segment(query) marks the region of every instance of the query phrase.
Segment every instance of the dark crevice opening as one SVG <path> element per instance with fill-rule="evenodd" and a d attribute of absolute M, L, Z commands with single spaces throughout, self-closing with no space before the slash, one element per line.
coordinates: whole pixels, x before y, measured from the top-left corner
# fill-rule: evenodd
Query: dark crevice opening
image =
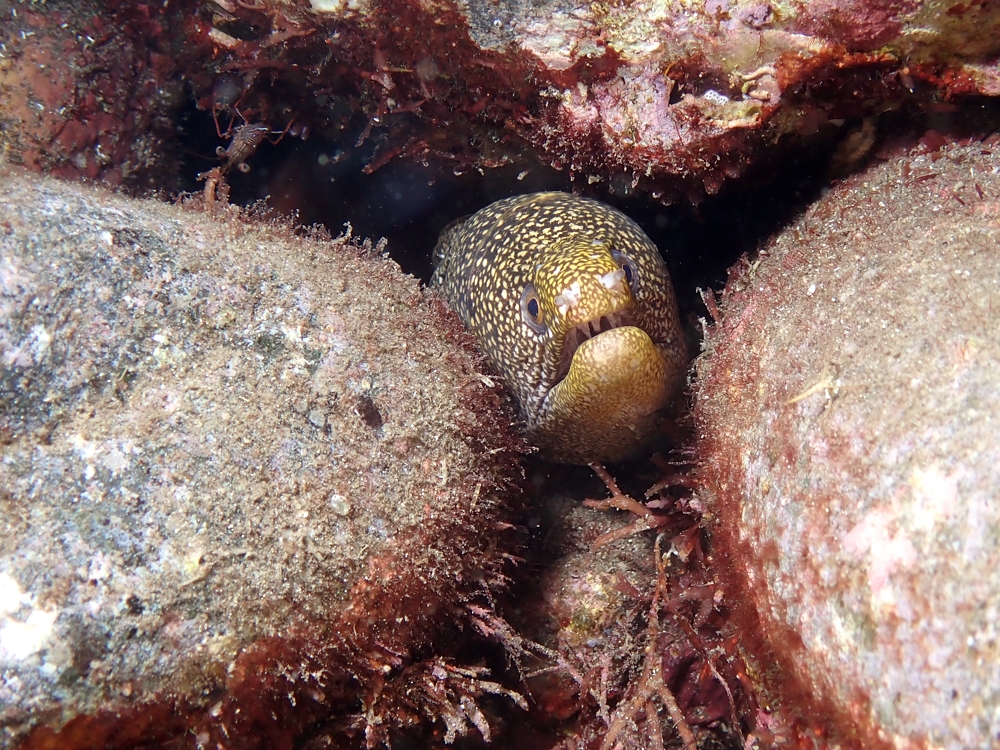
<path fill-rule="evenodd" d="M 772 236 L 814 202 L 831 183 L 829 165 L 838 143 L 861 124 L 849 121 L 807 141 L 778 146 L 742 179 L 726 181 L 717 195 L 705 197 L 697 207 L 684 201 L 665 206 L 644 193 L 629 195 L 624 179 L 590 184 L 527 158 L 505 167 L 459 173 L 452 165 L 436 162 L 424 165 L 409 159 L 393 159 L 369 175 L 363 171 L 385 145 L 374 135 L 358 148 L 356 132 L 333 138 L 315 134 L 305 141 L 288 134 L 276 144 L 265 141 L 248 160 L 249 173 L 229 170 L 230 202 L 245 206 L 264 199 L 277 212 L 296 216 L 301 225 L 321 224 L 338 236 L 349 222 L 355 236 L 388 239 L 386 250 L 404 271 L 426 281 L 432 272 L 431 257 L 438 234 L 446 224 L 505 196 L 544 190 L 575 191 L 608 202 L 635 219 L 664 254 L 674 282 L 682 315 L 689 323 L 706 314 L 697 289 L 721 289 L 732 264 L 744 254 L 752 255 Z M 958 106 L 936 107 L 926 111 L 915 105 L 882 115 L 877 121 L 878 138 L 869 155 L 851 166 L 861 168 L 879 153 L 880 146 L 899 140 L 916 146 L 924 132 L 933 130 L 955 138 L 988 134 L 1000 124 L 1000 103 L 986 99 L 970 99 Z M 211 116 L 190 104 L 180 120 L 182 190 L 197 192 L 203 188 L 196 175 L 219 163 L 214 150 L 228 142 L 219 138 Z M 218 116 L 224 128 L 230 116 Z"/>
<path fill-rule="evenodd" d="M 250 170 L 245 174 L 233 169 L 227 176 L 232 204 L 247 205 L 263 200 L 280 213 L 294 214 L 302 225 L 322 224 L 334 235 L 342 233 L 348 221 L 355 236 L 388 239 L 387 252 L 408 273 L 426 281 L 432 272 L 431 256 L 438 234 L 447 223 L 508 195 L 545 190 L 577 191 L 616 206 L 637 221 L 666 256 L 684 315 L 705 313 L 695 289 L 721 287 L 728 269 L 743 253 L 750 253 L 820 193 L 829 149 L 802 150 L 791 157 L 792 163 L 766 189 L 740 190 L 736 184 L 726 184 L 719 195 L 707 197 L 698 207 L 684 202 L 665 206 L 646 195 L 624 195 L 618 184 L 572 182 L 568 174 L 536 162 L 525 161 L 504 167 L 456 174 L 451 165 L 438 163 L 425 166 L 410 160 L 394 160 L 369 175 L 362 171 L 375 152 L 371 145 L 355 148 L 353 137 L 336 140 L 313 135 L 307 142 L 288 135 L 275 145 L 265 141 L 247 162 Z M 197 192 L 204 186 L 195 177 L 218 163 L 215 149 L 228 143 L 218 137 L 212 117 L 191 107 L 182 118 L 182 190 Z"/>

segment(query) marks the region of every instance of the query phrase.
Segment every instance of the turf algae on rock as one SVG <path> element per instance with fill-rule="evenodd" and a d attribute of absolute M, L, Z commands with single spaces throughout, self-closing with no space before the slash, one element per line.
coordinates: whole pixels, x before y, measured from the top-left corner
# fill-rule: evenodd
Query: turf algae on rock
<path fill-rule="evenodd" d="M 456 318 L 366 243 L 296 237 L 288 227 L 250 220 L 235 211 L 216 219 L 189 208 L 136 200 L 6 169 L 0 176 L 0 724 L 0 747 L 132 747 L 137 745 L 287 747 L 303 730 L 366 733 L 374 741 L 399 726 L 448 714 L 448 731 L 464 731 L 482 719 L 474 699 L 492 684 L 441 668 L 434 634 L 454 617 L 458 600 L 495 584 L 503 566 L 508 515 L 520 444 L 511 434 L 504 400 L 479 373 L 480 364 Z M 420 692 L 423 677 L 430 674 L 456 705 Z"/>
<path fill-rule="evenodd" d="M 918 149 L 844 181 L 760 252 L 759 262 L 741 264 L 732 272 L 697 366 L 696 413 L 706 501 L 717 517 L 715 539 L 730 561 L 734 587 L 744 595 L 745 645 L 760 658 L 757 673 L 772 692 L 775 706 L 798 709 L 805 747 L 826 741 L 845 748 L 995 747 L 1000 737 L 1000 635 L 997 624 L 1000 613 L 1000 406 L 1000 155 L 989 142 Z"/>

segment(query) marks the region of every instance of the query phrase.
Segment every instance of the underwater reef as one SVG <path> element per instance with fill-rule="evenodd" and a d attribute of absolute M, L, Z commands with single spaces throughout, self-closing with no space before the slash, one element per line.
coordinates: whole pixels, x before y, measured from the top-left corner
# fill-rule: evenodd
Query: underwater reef
<path fill-rule="evenodd" d="M 345 149 L 369 145 L 368 173 L 396 159 L 443 163 L 457 170 L 495 167 L 532 158 L 565 171 L 585 184 L 606 183 L 614 190 L 647 192 L 666 199 L 716 193 L 725 181 L 779 165 L 784 146 L 851 135 L 852 122 L 906 106 L 947 113 L 963 96 L 999 94 L 1000 19 L 991 4 L 872 0 L 764 3 L 754 2 L 615 3 L 368 0 L 257 1 L 180 0 L 159 6 L 129 1 L 31 4 L 3 0 L 0 17 L 6 18 L 0 74 L 0 142 L 9 160 L 67 175 L 74 173 L 149 187 L 149 172 L 163 179 L 172 167 L 160 146 L 171 141 L 170 116 L 191 93 L 202 109 L 222 116 L 221 130 L 233 136 L 244 119 L 291 137 L 342 137 Z"/>
<path fill-rule="evenodd" d="M 220 0 L 0 2 L 0 748 L 467 748 L 522 746 L 527 750 L 987 747 L 1000 738 L 997 426 L 1000 191 L 999 115 L 1000 8 L 989 2 L 859 0 L 576 3 L 572 0 Z M 687 377 L 690 409 L 652 460 L 582 470 L 541 463 L 522 439 L 509 397 L 445 302 L 399 269 L 384 242 L 299 226 L 295 217 L 229 205 L 232 192 L 297 211 L 348 170 L 383 176 L 402 163 L 422 169 L 395 202 L 415 211 L 436 179 L 511 174 L 493 193 L 569 189 L 619 205 L 627 197 L 704 206 L 742 191 L 784 201 L 767 180 L 801 168 L 803 152 L 829 153 L 809 207 L 782 215 L 733 267 L 719 293 L 678 289 L 685 335 L 703 347 Z M 678 264 L 718 263 L 715 246 Z M 466 214 L 462 195 L 438 226 Z M 253 158 L 290 149 L 280 166 Z M 363 205 L 340 184 L 342 204 Z M 190 136 L 207 125 L 210 146 Z M 725 226 L 762 225 L 754 215 Z"/>

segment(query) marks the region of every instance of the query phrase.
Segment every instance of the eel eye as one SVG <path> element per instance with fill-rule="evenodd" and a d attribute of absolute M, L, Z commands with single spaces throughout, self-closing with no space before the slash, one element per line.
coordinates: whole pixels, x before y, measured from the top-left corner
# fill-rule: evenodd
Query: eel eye
<path fill-rule="evenodd" d="M 626 263 L 622 266 L 625 273 L 625 277 L 630 286 L 633 284 L 634 273 L 632 267 L 630 263 Z"/>
<path fill-rule="evenodd" d="M 546 327 L 543 321 L 543 314 L 537 292 L 533 284 L 527 283 L 522 293 L 520 303 L 521 314 L 524 321 L 532 331 L 539 333 L 543 332 Z"/>
<path fill-rule="evenodd" d="M 615 260 L 620 266 L 624 272 L 626 281 L 629 285 L 633 294 L 638 293 L 639 281 L 639 275 L 637 266 L 631 258 L 623 252 L 618 250 L 612 250 L 612 255 Z"/>

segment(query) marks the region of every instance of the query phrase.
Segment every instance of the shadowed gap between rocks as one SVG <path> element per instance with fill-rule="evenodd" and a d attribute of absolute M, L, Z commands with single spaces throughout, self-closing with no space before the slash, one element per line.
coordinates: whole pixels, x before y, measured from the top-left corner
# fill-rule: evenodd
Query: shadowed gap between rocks
<path fill-rule="evenodd" d="M 624 176 L 594 185 L 527 158 L 516 164 L 485 171 L 464 170 L 436 161 L 423 164 L 410 159 L 396 159 L 367 175 L 362 170 L 371 160 L 375 145 L 355 148 L 356 134 L 347 132 L 340 140 L 314 135 L 307 141 L 287 136 L 276 144 L 264 143 L 249 161 L 249 173 L 229 172 L 230 202 L 244 206 L 263 200 L 278 213 L 295 214 L 302 225 L 322 224 L 336 237 L 349 222 L 355 236 L 388 239 L 386 251 L 407 272 L 426 282 L 431 272 L 431 253 L 442 228 L 451 221 L 508 195 L 547 190 L 576 191 L 612 204 L 636 220 L 664 254 L 676 289 L 681 313 L 691 324 L 706 313 L 696 289 L 721 288 L 731 265 L 744 254 L 753 256 L 762 243 L 795 218 L 834 181 L 878 158 L 881 149 L 902 138 L 918 139 L 929 131 L 957 138 L 991 132 L 1000 126 L 1000 106 L 994 100 L 968 99 L 961 105 L 904 108 L 867 122 L 847 121 L 839 132 L 818 137 L 806 146 L 788 147 L 781 172 L 759 170 L 740 182 L 727 182 L 718 195 L 705 197 L 696 206 L 686 202 L 663 205 L 651 195 L 636 193 Z M 217 162 L 214 149 L 227 141 L 220 140 L 210 115 L 190 105 L 181 117 L 182 161 L 178 187 L 195 193 L 204 187 L 195 176 Z M 851 147 L 870 123 L 870 139 L 865 145 Z M 219 115 L 224 132 L 229 116 Z"/>

